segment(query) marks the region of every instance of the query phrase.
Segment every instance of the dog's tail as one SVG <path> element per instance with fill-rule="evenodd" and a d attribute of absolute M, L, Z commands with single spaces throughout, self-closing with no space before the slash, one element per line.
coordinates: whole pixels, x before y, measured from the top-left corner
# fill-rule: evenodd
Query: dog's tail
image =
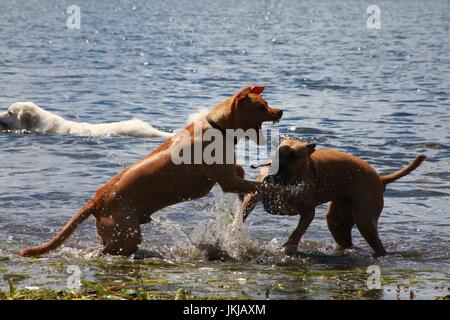
<path fill-rule="evenodd" d="M 43 254 L 60 246 L 74 231 L 78 226 L 92 214 L 95 212 L 95 207 L 94 200 L 91 200 L 83 206 L 77 214 L 73 216 L 60 232 L 54 236 L 51 240 L 41 245 L 33 247 L 23 249 L 20 253 L 21 255 L 26 257 L 31 256 L 35 256 Z"/>
<path fill-rule="evenodd" d="M 386 185 L 399 179 L 407 175 L 420 166 L 421 163 L 426 159 L 425 155 L 422 154 L 417 156 L 415 160 L 408 164 L 407 166 L 400 170 L 394 173 L 380 177 L 384 185 Z"/>

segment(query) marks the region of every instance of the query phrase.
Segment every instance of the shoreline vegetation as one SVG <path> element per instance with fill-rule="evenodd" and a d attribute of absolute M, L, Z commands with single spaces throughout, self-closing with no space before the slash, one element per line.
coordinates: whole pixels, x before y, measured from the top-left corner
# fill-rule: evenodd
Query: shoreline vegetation
<path fill-rule="evenodd" d="M 42 288 L 31 289 L 27 288 L 23 289 L 19 289 L 9 278 L 9 291 L 0 291 L 0 300 L 250 300 L 250 297 L 246 295 L 226 297 L 222 296 L 198 296 L 194 295 L 189 291 L 181 288 L 174 292 L 169 292 L 148 290 L 141 288 L 127 288 L 124 284 L 116 285 L 104 286 L 98 283 L 90 281 L 84 281 L 80 290 L 74 290 Z"/>
<path fill-rule="evenodd" d="M 249 289 L 245 291 L 235 287 L 228 281 L 224 280 L 220 286 L 221 290 L 215 290 L 212 286 L 208 292 L 193 292 L 189 289 L 162 279 L 156 279 L 148 278 L 124 282 L 83 280 L 77 290 L 62 288 L 55 288 L 43 286 L 23 285 L 26 280 L 30 280 L 30 276 L 26 274 L 3 274 L 2 279 L 6 286 L 0 287 L 0 300 L 253 300 L 280 299 L 279 293 L 290 289 L 288 283 L 273 283 L 260 292 Z M 329 299 L 336 300 L 363 299 L 414 300 L 419 299 L 442 300 L 450 300 L 449 276 L 439 277 L 431 277 L 421 272 L 413 272 L 406 270 L 392 270 L 381 278 L 382 288 L 370 290 L 363 285 L 364 278 L 357 276 L 359 270 L 334 270 L 305 270 L 291 273 L 293 277 L 302 278 L 301 282 L 308 286 L 308 290 L 301 295 L 297 294 L 292 295 L 292 299 Z M 335 286 L 324 295 L 322 287 Z"/>
<path fill-rule="evenodd" d="M 127 289 L 122 286 L 113 286 L 105 287 L 94 283 L 86 285 L 85 283 L 83 289 L 79 291 L 63 290 L 57 290 L 45 288 L 36 290 L 11 288 L 9 291 L 0 291 L 0 300 L 254 300 L 248 295 L 224 297 L 226 296 L 198 296 L 194 295 L 182 288 L 175 292 L 166 292 L 150 291 L 142 289 Z M 439 296 L 432 300 L 450 300 L 450 294 L 447 295 Z M 349 297 L 344 297 L 332 300 L 342 300 L 349 299 Z M 414 295 L 410 294 L 410 300 L 414 300 Z M 372 299 L 366 296 L 365 299 Z M 359 298 L 364 299 L 364 297 Z"/>

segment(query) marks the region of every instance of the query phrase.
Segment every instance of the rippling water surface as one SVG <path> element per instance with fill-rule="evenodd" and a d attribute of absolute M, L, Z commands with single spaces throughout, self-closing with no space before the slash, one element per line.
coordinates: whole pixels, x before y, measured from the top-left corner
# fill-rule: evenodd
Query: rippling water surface
<path fill-rule="evenodd" d="M 144 226 L 143 250 L 157 256 L 137 261 L 99 257 L 99 246 L 92 219 L 83 225 L 63 248 L 42 259 L 24 259 L 17 256 L 18 248 L 45 241 L 68 220 L 98 188 L 121 169 L 148 154 L 162 140 L 113 137 L 104 138 L 0 133 L 0 274 L 29 274 L 19 285 L 63 288 L 66 284 L 65 266 L 80 264 L 85 279 L 145 286 L 153 290 L 175 291 L 182 286 L 200 295 L 264 297 L 268 291 L 271 298 L 409 298 L 412 289 L 416 298 L 433 298 L 448 294 L 449 277 L 450 111 L 449 1 L 410 1 L 380 2 L 382 30 L 369 30 L 366 26 L 368 1 L 351 1 L 339 4 L 333 1 L 210 1 L 75 1 L 81 9 L 81 30 L 66 29 L 66 9 L 73 1 L 12 1 L 0 0 L 0 105 L 3 110 L 14 101 L 29 100 L 68 119 L 92 122 L 118 121 L 138 117 L 163 130 L 173 130 L 184 125 L 188 116 L 200 108 L 210 107 L 250 82 L 266 84 L 265 99 L 286 112 L 277 128 L 284 132 L 317 141 L 320 148 L 331 148 L 349 152 L 368 161 L 380 172 L 393 172 L 423 152 L 430 158 L 412 174 L 389 186 L 385 195 L 385 208 L 380 220 L 380 235 L 390 254 L 379 260 L 371 258 L 371 250 L 355 229 L 354 234 L 356 248 L 343 253 L 337 251 L 326 226 L 323 206 L 317 209 L 316 218 L 304 237 L 299 256 L 289 258 L 280 253 L 281 245 L 297 223 L 297 218 L 269 216 L 258 206 L 245 229 L 231 222 L 236 203 L 234 197 L 222 194 L 218 188 L 205 198 L 164 209 L 157 213 L 153 222 Z M 374 264 L 381 266 L 383 291 L 372 292 L 366 288 L 366 267 Z M 0 278 L 0 288 L 8 285 Z M 249 177 L 256 173 L 248 167 Z"/>

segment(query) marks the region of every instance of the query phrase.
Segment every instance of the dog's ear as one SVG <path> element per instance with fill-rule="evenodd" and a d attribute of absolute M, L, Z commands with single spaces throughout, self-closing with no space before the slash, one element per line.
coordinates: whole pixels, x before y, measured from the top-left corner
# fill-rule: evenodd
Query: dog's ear
<path fill-rule="evenodd" d="M 263 86 L 259 86 L 252 84 L 250 84 L 244 88 L 239 92 L 235 95 L 234 100 L 236 106 L 240 101 L 241 101 L 247 97 L 249 93 L 252 93 L 260 95 L 264 90 L 266 88 Z"/>
<path fill-rule="evenodd" d="M 263 86 L 253 86 L 250 91 L 250 93 L 253 93 L 259 95 L 264 91 L 265 87 Z"/>
<path fill-rule="evenodd" d="M 316 152 L 316 143 L 308 143 L 306 147 L 307 148 L 308 154 L 312 154 L 315 150 Z"/>
<path fill-rule="evenodd" d="M 34 127 L 37 124 L 38 118 L 37 116 L 29 112 L 23 110 L 18 114 L 18 118 L 20 122 L 21 127 L 24 129 L 30 129 Z"/>

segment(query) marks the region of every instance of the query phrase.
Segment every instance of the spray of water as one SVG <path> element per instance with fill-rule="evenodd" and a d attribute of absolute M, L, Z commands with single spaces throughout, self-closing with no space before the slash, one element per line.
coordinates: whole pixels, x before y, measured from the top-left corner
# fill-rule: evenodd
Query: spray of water
<path fill-rule="evenodd" d="M 158 228 L 160 232 L 167 236 L 171 239 L 170 246 L 164 246 L 163 250 L 158 250 L 160 255 L 161 253 L 164 258 L 177 260 L 185 258 L 192 259 L 197 259 L 201 257 L 201 254 L 199 250 L 192 241 L 188 234 L 184 230 L 183 226 L 172 220 L 164 217 L 153 217 L 152 220 L 152 224 Z"/>
<path fill-rule="evenodd" d="M 214 197 L 212 205 L 198 212 L 198 220 L 190 224 L 178 223 L 164 215 L 152 217 L 152 229 L 157 229 L 159 234 L 158 239 L 167 238 L 162 241 L 170 246 L 164 246 L 165 250 L 158 250 L 166 259 L 177 260 L 196 260 L 200 259 L 229 261 L 234 260 L 242 261 L 251 259 L 257 255 L 259 251 L 259 246 L 257 242 L 250 237 L 243 223 L 243 214 L 240 209 L 241 205 L 236 196 L 232 194 L 225 194 L 218 188 L 214 188 L 212 193 Z"/>
<path fill-rule="evenodd" d="M 258 254 L 259 248 L 257 241 L 252 239 L 248 233 L 243 222 L 243 214 L 240 203 L 236 199 L 235 195 L 224 194 L 216 189 L 213 193 L 216 199 L 215 204 L 212 210 L 215 217 L 200 224 L 194 229 L 191 238 L 197 247 L 207 249 L 207 254 L 219 255 L 219 257 L 229 258 L 237 260 L 248 260 Z"/>

